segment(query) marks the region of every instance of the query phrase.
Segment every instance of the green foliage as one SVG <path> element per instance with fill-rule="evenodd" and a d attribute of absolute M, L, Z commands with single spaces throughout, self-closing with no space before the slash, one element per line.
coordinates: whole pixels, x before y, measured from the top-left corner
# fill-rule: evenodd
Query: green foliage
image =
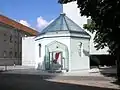
<path fill-rule="evenodd" d="M 94 33 L 97 28 L 95 22 L 91 21 L 92 22 L 88 24 L 84 24 L 83 27 L 85 29 L 86 29 L 92 33 Z"/>

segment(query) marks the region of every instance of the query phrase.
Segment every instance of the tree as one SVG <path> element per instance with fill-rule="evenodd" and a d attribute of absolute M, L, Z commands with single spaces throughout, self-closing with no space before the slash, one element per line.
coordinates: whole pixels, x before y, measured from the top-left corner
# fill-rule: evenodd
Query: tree
<path fill-rule="evenodd" d="M 119 36 L 120 26 L 120 0 L 59 0 L 58 2 L 62 4 L 69 3 L 67 2 L 77 1 L 78 8 L 80 9 L 81 16 L 84 16 L 91 17 L 91 18 L 94 23 L 94 25 L 92 26 L 88 26 L 91 28 L 91 32 L 94 32 L 95 30 L 96 34 L 94 40 L 97 45 L 96 46 L 97 49 L 103 48 L 102 49 L 106 46 L 110 47 L 109 48 L 110 55 L 111 54 L 112 54 L 116 56 L 117 62 L 117 74 L 119 82 L 120 80 L 120 39 L 119 41 L 120 35 Z"/>

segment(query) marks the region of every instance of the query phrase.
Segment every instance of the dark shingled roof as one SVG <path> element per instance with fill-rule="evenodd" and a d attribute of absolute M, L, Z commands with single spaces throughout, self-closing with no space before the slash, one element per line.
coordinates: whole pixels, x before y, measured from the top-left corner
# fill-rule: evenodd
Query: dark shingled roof
<path fill-rule="evenodd" d="M 74 22 L 63 13 L 61 14 L 60 15 L 60 16 L 54 20 L 54 21 L 41 31 L 40 35 L 43 34 L 47 33 L 48 32 L 52 32 L 65 31 L 69 31 L 71 33 L 75 33 L 73 32 L 78 33 L 80 33 L 86 35 L 90 35 L 88 33 L 84 31 L 81 27 Z"/>

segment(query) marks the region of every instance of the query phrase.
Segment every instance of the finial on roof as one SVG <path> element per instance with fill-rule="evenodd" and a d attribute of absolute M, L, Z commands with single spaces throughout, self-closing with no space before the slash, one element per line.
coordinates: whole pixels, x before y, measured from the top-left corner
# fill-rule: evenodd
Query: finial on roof
<path fill-rule="evenodd" d="M 65 15 L 63 16 L 67 15 L 65 13 L 61 13 L 60 15 Z"/>

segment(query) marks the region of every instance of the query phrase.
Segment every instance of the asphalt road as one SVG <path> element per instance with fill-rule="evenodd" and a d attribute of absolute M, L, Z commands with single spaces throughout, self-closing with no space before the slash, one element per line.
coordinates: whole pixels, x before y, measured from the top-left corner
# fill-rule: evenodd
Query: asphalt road
<path fill-rule="evenodd" d="M 82 85 L 69 84 L 65 83 L 55 82 L 48 81 L 45 79 L 63 79 L 63 80 L 67 78 L 68 79 L 67 77 L 59 77 L 57 78 L 56 76 L 40 75 L 36 75 L 20 74 L 4 74 L 0 73 L 0 90 L 115 90 L 117 89 L 113 89 L 103 88 L 90 86 Z M 81 80 L 86 80 L 84 79 L 88 78 L 87 80 L 91 78 L 95 78 L 93 77 L 77 77 L 75 78 Z M 105 79 L 101 79 L 103 78 L 95 77 L 99 80 L 107 80 Z M 71 78 L 71 79 L 76 77 L 70 77 L 69 76 L 69 80 Z"/>

